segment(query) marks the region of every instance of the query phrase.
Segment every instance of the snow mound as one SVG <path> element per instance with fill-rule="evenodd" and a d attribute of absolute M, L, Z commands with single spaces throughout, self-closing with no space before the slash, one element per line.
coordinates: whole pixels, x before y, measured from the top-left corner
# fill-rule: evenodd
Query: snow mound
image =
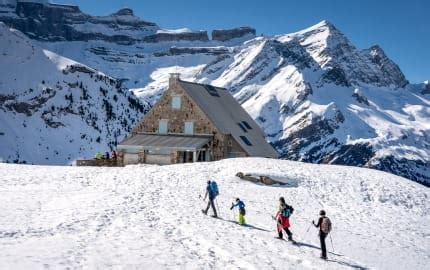
<path fill-rule="evenodd" d="M 188 269 L 352 269 L 427 269 L 430 262 L 430 220 L 429 189 L 400 177 L 374 170 L 342 166 L 322 165 L 258 158 L 244 158 L 208 163 L 185 164 L 168 166 L 137 165 L 118 168 L 56 167 L 0 164 L 3 175 L 0 182 L 0 268 L 27 269 L 44 268 L 130 268 L 163 269 L 181 268 Z M 291 219 L 291 229 L 299 245 L 292 245 L 274 239 L 276 225 L 270 216 L 275 213 L 280 195 L 296 209 Z M 323 263 L 319 258 L 319 245 L 315 229 L 308 230 L 311 221 L 316 219 L 320 209 L 326 210 L 334 225 L 332 236 L 334 251 L 328 238 L 329 261 Z M 234 175 L 245 168 L 253 168 L 252 172 L 261 175 L 274 175 L 287 179 L 297 179 L 297 187 L 264 186 L 241 180 Z M 201 199 L 207 179 L 216 179 L 221 191 L 217 201 L 221 218 L 215 219 L 201 214 L 200 209 L 205 204 Z M 247 226 L 242 227 L 234 223 L 234 212 L 229 210 L 232 201 L 238 197 L 245 201 Z"/>

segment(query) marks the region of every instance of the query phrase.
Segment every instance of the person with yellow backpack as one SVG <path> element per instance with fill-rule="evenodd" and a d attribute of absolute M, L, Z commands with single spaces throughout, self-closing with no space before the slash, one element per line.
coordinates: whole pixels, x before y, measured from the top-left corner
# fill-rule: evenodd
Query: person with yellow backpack
<path fill-rule="evenodd" d="M 233 208 L 238 207 L 239 211 L 238 222 L 239 225 L 245 225 L 245 217 L 244 217 L 246 213 L 245 209 L 245 205 L 243 201 L 242 201 L 238 198 L 236 198 L 236 203 L 232 203 L 230 210 L 233 210 Z"/>

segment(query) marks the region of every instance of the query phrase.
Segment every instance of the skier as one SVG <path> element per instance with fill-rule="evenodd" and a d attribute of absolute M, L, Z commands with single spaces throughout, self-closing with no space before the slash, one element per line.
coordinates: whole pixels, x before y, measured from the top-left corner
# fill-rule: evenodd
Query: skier
<path fill-rule="evenodd" d="M 321 257 L 322 259 L 327 260 L 327 256 L 326 245 L 325 240 L 329 233 L 330 233 L 332 225 L 330 220 L 327 216 L 326 218 L 326 213 L 323 209 L 320 212 L 320 217 L 316 225 L 314 221 L 312 221 L 312 223 L 315 227 L 319 228 L 319 235 L 321 247 L 321 252 L 322 250 Z"/>
<path fill-rule="evenodd" d="M 210 179 L 207 183 L 206 192 L 203 200 L 205 201 L 207 196 L 209 198 L 208 203 L 206 209 L 201 211 L 206 215 L 211 206 L 214 213 L 212 216 L 213 217 L 217 217 L 217 212 L 215 206 L 214 201 L 219 192 L 218 193 L 218 188 L 216 182 L 214 181 L 210 181 Z"/>
<path fill-rule="evenodd" d="M 238 223 L 240 225 L 245 225 L 245 219 L 244 217 L 246 212 L 245 209 L 245 205 L 243 201 L 242 201 L 238 198 L 236 198 L 236 203 L 232 203 L 230 210 L 233 210 L 233 208 L 237 207 L 239 208 L 239 212 Z"/>
<path fill-rule="evenodd" d="M 105 152 L 104 159 L 109 160 L 110 159 L 109 152 Z"/>
<path fill-rule="evenodd" d="M 288 240 L 294 242 L 291 231 L 289 230 L 290 224 L 289 219 L 294 210 L 292 206 L 286 204 L 284 197 L 280 197 L 279 202 L 280 202 L 279 209 L 277 213 L 274 218 L 277 222 L 278 239 L 283 239 L 283 235 L 282 230 L 286 230 L 285 231 L 288 236 Z"/>

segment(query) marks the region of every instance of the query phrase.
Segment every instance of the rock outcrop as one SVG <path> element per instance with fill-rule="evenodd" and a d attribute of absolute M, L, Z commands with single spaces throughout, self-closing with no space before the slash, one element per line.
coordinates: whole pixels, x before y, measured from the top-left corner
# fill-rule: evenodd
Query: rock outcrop
<path fill-rule="evenodd" d="M 245 37 L 243 36 L 247 36 L 251 38 L 255 37 L 256 33 L 256 29 L 249 27 L 239 27 L 239 28 L 217 30 L 212 30 L 212 40 L 223 41 L 232 40 L 230 39 Z"/>
<path fill-rule="evenodd" d="M 0 20 L 8 25 L 25 33 L 32 38 L 43 41 L 77 41 L 100 40 L 122 44 L 131 44 L 141 40 L 146 36 L 154 34 L 159 28 L 156 24 L 141 20 L 133 15 L 133 10 L 126 8 L 120 10 L 112 15 L 99 17 L 87 15 L 80 10 L 78 6 L 53 4 L 37 2 L 17 2 L 15 9 L 11 10 L 7 13 L 0 13 Z"/>
<path fill-rule="evenodd" d="M 426 81 L 425 83 L 424 81 L 422 92 L 421 90 L 421 94 L 425 95 L 426 94 L 430 94 L 430 81 Z"/>

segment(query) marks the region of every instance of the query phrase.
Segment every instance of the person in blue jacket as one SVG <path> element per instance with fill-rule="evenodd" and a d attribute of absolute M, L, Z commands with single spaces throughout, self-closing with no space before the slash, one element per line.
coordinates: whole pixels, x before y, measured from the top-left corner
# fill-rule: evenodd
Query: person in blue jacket
<path fill-rule="evenodd" d="M 207 215 L 209 208 L 212 207 L 213 213 L 212 217 L 217 217 L 217 212 L 216 210 L 214 201 L 218 194 L 218 189 L 217 185 L 215 181 L 208 181 L 207 183 L 206 192 L 203 200 L 205 201 L 207 196 L 209 198 L 208 203 L 206 209 L 202 210 L 202 212 L 206 215 Z"/>
<path fill-rule="evenodd" d="M 244 217 L 246 212 L 245 209 L 245 205 L 243 201 L 242 201 L 238 198 L 236 198 L 236 203 L 232 203 L 232 205 L 230 209 L 231 210 L 236 207 L 238 207 L 239 211 L 238 222 L 238 224 L 243 225 L 245 225 L 245 219 Z"/>

